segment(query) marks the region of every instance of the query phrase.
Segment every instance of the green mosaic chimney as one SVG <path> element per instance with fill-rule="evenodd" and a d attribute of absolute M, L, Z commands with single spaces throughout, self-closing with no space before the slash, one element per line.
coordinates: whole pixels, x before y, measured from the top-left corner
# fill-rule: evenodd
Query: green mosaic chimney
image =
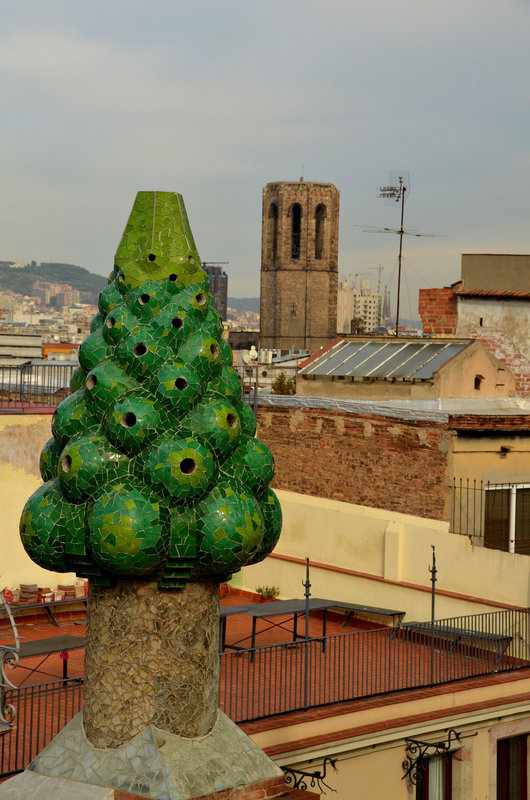
<path fill-rule="evenodd" d="M 139 192 L 116 253 L 114 269 L 99 301 L 99 311 L 79 352 L 80 367 L 72 376 L 72 393 L 56 410 L 52 424 L 53 439 L 42 449 L 41 470 L 45 482 L 26 503 L 19 526 L 26 553 L 38 564 L 54 571 L 73 571 L 100 586 L 109 586 L 126 576 L 158 581 L 159 588 L 181 588 L 189 581 L 224 580 L 243 566 L 261 560 L 274 548 L 281 529 L 281 512 L 276 496 L 268 487 L 273 475 L 273 459 L 267 447 L 254 437 L 256 425 L 252 412 L 241 399 L 241 388 L 209 289 L 208 279 L 201 266 L 181 195 L 167 192 Z"/>

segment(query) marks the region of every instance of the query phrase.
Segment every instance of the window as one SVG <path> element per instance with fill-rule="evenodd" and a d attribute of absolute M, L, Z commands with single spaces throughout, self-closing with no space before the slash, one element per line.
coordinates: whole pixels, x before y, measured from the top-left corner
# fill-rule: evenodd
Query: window
<path fill-rule="evenodd" d="M 451 800 L 452 794 L 452 754 L 448 753 L 440 756 L 434 756 L 422 759 L 418 763 L 418 775 L 416 785 L 416 800 Z"/>
<path fill-rule="evenodd" d="M 269 258 L 274 265 L 277 259 L 277 249 L 278 227 L 278 207 L 276 203 L 271 203 L 268 216 L 268 242 Z"/>
<path fill-rule="evenodd" d="M 292 234 L 291 237 L 291 257 L 294 261 L 300 258 L 301 225 L 302 210 L 300 204 L 296 203 L 292 206 L 291 213 L 292 218 L 291 225 Z"/>
<path fill-rule="evenodd" d="M 503 550 L 507 552 L 525 554 L 530 555 L 530 485 L 526 484 L 510 485 L 490 485 L 486 487 L 484 509 L 484 546 L 489 548 Z"/>
<path fill-rule="evenodd" d="M 497 800 L 526 800 L 527 796 L 527 734 L 503 739 L 497 741 Z"/>
<path fill-rule="evenodd" d="M 323 258 L 324 240 L 324 222 L 326 214 L 326 209 L 324 205 L 320 204 L 316 207 L 315 216 L 315 259 L 319 260 Z"/>
<path fill-rule="evenodd" d="M 476 375 L 474 379 L 474 389 L 480 391 L 482 382 L 484 377 L 480 375 Z"/>

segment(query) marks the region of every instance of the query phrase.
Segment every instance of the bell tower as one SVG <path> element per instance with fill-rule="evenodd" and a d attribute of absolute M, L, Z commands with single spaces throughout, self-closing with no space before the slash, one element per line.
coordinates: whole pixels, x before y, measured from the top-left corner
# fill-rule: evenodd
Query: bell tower
<path fill-rule="evenodd" d="M 301 178 L 299 182 L 276 182 L 267 184 L 263 190 L 260 325 L 260 344 L 261 348 L 306 349 L 313 352 L 336 336 L 337 324 L 339 192 L 333 184 L 306 182 Z"/>

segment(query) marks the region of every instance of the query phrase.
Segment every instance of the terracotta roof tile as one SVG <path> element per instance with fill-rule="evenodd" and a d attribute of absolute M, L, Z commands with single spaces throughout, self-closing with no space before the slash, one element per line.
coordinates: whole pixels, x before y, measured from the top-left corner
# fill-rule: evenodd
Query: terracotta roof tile
<path fill-rule="evenodd" d="M 507 291 L 483 289 L 462 289 L 454 291 L 455 295 L 460 296 L 464 296 L 503 297 L 521 299 L 530 299 L 530 292 L 516 291 Z"/>

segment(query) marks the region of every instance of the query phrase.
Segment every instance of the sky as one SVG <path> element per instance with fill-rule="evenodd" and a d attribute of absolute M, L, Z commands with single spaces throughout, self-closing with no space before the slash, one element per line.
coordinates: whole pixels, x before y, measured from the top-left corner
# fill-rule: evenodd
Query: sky
<path fill-rule="evenodd" d="M 271 0 L 45 0 L 2 0 L 0 7 L 0 260 L 72 262 L 105 276 L 110 273 L 116 248 L 138 189 L 182 192 L 201 260 L 228 262 L 229 296 L 259 296 L 262 187 L 270 181 L 303 179 L 335 184 L 341 193 L 339 274 L 367 273 L 375 287 L 378 264 L 395 300 L 398 236 L 363 232 L 363 226 L 399 226 L 399 206 L 378 198 L 378 187 L 389 182 L 390 173 L 408 173 L 410 190 L 405 207 L 405 228 L 438 235 L 434 238 L 404 237 L 402 316 L 417 316 L 417 288 L 447 285 L 459 279 L 461 252 L 530 253 L 527 231 L 530 196 L 530 3 L 523 0 Z"/>

